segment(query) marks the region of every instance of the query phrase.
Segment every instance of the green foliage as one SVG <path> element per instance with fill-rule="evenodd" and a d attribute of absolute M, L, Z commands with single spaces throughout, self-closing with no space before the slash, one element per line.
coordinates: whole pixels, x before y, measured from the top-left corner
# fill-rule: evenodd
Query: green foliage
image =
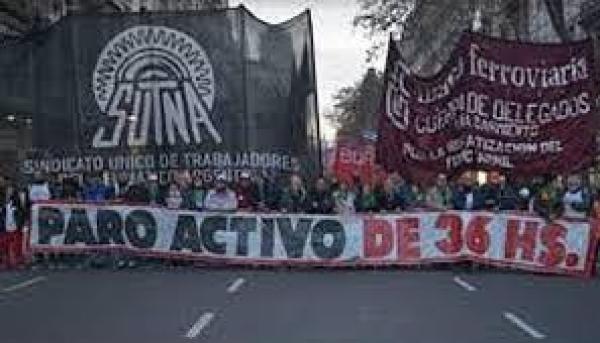
<path fill-rule="evenodd" d="M 353 25 L 364 30 L 373 41 L 371 48 L 367 50 L 367 61 L 369 62 L 379 55 L 385 47 L 387 42 L 387 34 L 392 33 L 398 34 L 403 30 L 405 19 L 412 10 L 417 0 L 356 0 L 359 5 L 359 11 L 353 20 Z"/>
<path fill-rule="evenodd" d="M 334 97 L 335 103 L 333 112 L 324 117 L 332 122 L 338 127 L 338 135 L 360 135 L 362 130 L 369 129 L 374 129 L 377 125 L 376 121 L 381 99 L 383 84 L 383 73 L 379 72 L 374 69 L 369 69 L 361 81 L 355 83 L 355 85 L 341 88 Z"/>

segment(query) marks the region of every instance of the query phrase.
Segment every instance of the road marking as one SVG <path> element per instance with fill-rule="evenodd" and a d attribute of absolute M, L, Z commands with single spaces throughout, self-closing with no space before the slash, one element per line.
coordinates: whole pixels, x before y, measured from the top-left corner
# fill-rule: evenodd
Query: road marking
<path fill-rule="evenodd" d="M 206 328 L 214 318 L 214 313 L 210 312 L 205 312 L 198 320 L 190 329 L 185 336 L 187 338 L 192 339 L 198 336 L 202 331 L 202 330 Z"/>
<path fill-rule="evenodd" d="M 538 331 L 529 325 L 517 316 L 514 314 L 510 312 L 503 312 L 504 318 L 505 318 L 524 331 L 532 337 L 536 339 L 545 339 L 546 335 Z"/>
<path fill-rule="evenodd" d="M 455 276 L 453 279 L 454 282 L 466 290 L 466 291 L 473 292 L 477 290 L 477 288 L 464 280 L 458 276 Z"/>
<path fill-rule="evenodd" d="M 233 294 L 237 292 L 245 282 L 245 279 L 243 278 L 237 278 L 227 289 L 227 293 Z"/>
<path fill-rule="evenodd" d="M 39 276 L 28 280 L 3 289 L 4 290 L 2 291 L 7 293 L 19 290 L 33 285 L 37 283 L 42 282 L 46 280 L 46 277 L 42 276 Z"/>

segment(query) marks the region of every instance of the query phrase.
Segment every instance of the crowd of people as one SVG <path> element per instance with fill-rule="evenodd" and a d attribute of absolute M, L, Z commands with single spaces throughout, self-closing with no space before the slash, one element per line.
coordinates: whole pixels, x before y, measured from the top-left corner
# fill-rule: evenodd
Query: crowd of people
<path fill-rule="evenodd" d="M 580 175 L 570 175 L 562 178 L 540 177 L 525 181 L 511 180 L 497 173 L 484 185 L 477 184 L 472 176 L 464 176 L 450 180 L 442 173 L 430 184 L 412 183 L 395 173 L 378 182 L 363 182 L 357 177 L 352 180 L 337 180 L 332 177 L 319 177 L 308 185 L 299 174 L 278 178 L 267 177 L 243 171 L 236 182 L 232 182 L 223 174 L 218 175 L 211 184 L 206 184 L 201 177 L 192 177 L 186 172 L 181 172 L 167 185 L 160 184 L 157 174 L 150 174 L 145 182 L 131 182 L 125 173 L 112 180 L 104 180 L 101 175 L 92 176 L 81 182 L 75 178 L 64 178 L 57 182 L 38 173 L 27 187 L 12 187 L 6 178 L 0 178 L 0 197 L 3 201 L 0 231 L 9 226 L 22 228 L 28 219 L 31 203 L 36 201 L 55 200 L 98 203 L 107 202 L 118 202 L 164 206 L 170 208 L 203 211 L 238 211 L 322 214 L 393 213 L 425 209 L 438 210 L 450 210 L 524 211 L 537 214 L 549 220 L 562 216 L 577 218 L 596 217 L 600 210 L 597 193 L 584 180 Z"/>

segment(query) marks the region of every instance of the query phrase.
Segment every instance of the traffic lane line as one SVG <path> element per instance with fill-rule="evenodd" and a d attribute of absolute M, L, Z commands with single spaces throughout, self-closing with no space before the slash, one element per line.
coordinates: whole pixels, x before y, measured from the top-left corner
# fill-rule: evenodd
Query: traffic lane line
<path fill-rule="evenodd" d="M 537 330 L 527 323 L 522 319 L 513 313 L 511 312 L 504 312 L 503 317 L 510 322 L 525 332 L 533 338 L 538 340 L 545 339 L 546 335 Z"/>
<path fill-rule="evenodd" d="M 185 336 L 187 338 L 192 339 L 197 337 L 211 322 L 214 319 L 215 315 L 213 312 L 205 312 L 194 324 L 188 331 Z"/>
<path fill-rule="evenodd" d="M 500 308 L 480 308 L 470 294 L 463 294 L 452 282 L 448 282 L 454 275 L 448 272 L 435 272 L 345 271 L 329 272 L 312 270 L 288 272 L 260 271 L 252 275 L 252 286 L 245 290 L 242 297 L 229 297 L 236 300 L 225 308 L 223 319 L 219 315 L 202 334 L 202 339 L 207 342 L 288 342 L 292 343 L 313 341 L 326 342 L 370 342 L 377 336 L 377 342 L 417 341 L 424 342 L 441 342 L 458 331 L 469 332 L 469 337 L 463 339 L 463 343 L 502 342 L 502 338 L 507 337 L 506 322 L 497 319 Z M 509 327 L 509 334 L 515 338 L 512 342 L 519 342 L 522 333 Z M 427 323 L 442 323 L 434 330 L 427 329 Z"/>
<path fill-rule="evenodd" d="M 237 278 L 235 281 L 231 283 L 227 289 L 227 293 L 232 294 L 234 294 L 238 292 L 240 288 L 244 285 L 246 281 L 245 279 L 240 277 L 241 278 Z"/>
<path fill-rule="evenodd" d="M 44 276 L 39 276 L 13 285 L 5 288 L 2 291 L 5 293 L 9 293 L 17 291 L 25 288 L 30 287 L 36 284 L 47 280 L 48 279 Z"/>
<path fill-rule="evenodd" d="M 239 276 L 240 272 L 209 271 L 199 270 L 164 272 L 164 270 L 133 270 L 124 272 L 107 270 L 69 271 L 53 272 L 47 274 L 48 282 L 32 291 L 10 293 L 10 298 L 0 303 L 0 327 L 2 327 L 2 337 L 14 337 L 16 342 L 43 342 L 52 343 L 78 341 L 77 337 L 88 337 L 90 342 L 163 342 L 186 341 L 185 334 L 202 313 L 218 309 L 221 304 L 229 298 L 238 298 L 229 295 L 224 291 L 227 283 Z M 31 321 L 36 323 L 36 330 L 24 330 Z M 47 332 L 52 332 L 53 336 L 49 338 Z"/>
<path fill-rule="evenodd" d="M 594 343 L 600 341 L 600 334 L 598 330 L 598 321 L 590 318 L 597 318 L 598 308 L 600 308 L 600 279 L 583 279 L 522 274 L 516 275 L 507 274 L 504 278 L 494 275 L 489 275 L 486 281 L 486 293 L 493 291 L 495 301 L 500 301 L 517 309 L 522 309 L 526 311 L 527 318 L 534 320 L 537 328 L 543 332 L 551 335 L 548 340 L 560 342 Z"/>
<path fill-rule="evenodd" d="M 455 276 L 453 279 L 454 282 L 458 285 L 464 289 L 469 292 L 473 292 L 477 291 L 477 288 L 468 282 L 464 280 L 460 277 L 459 276 Z"/>

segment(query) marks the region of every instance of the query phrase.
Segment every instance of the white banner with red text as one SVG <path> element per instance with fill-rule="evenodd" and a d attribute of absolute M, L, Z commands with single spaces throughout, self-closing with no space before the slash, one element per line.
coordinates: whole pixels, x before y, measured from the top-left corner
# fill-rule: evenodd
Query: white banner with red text
<path fill-rule="evenodd" d="M 188 259 L 225 264 L 255 265 L 260 264 L 287 265 L 348 266 L 415 265 L 439 262 L 452 262 L 469 261 L 545 273 L 587 276 L 592 275 L 595 264 L 597 242 L 595 223 L 586 221 L 560 220 L 550 223 L 539 217 L 508 213 L 470 212 L 414 212 L 398 214 L 335 216 L 295 214 L 207 213 L 141 206 L 52 203 L 34 204 L 32 216 L 31 248 L 33 252 L 91 252 L 121 250 L 134 255 Z"/>

